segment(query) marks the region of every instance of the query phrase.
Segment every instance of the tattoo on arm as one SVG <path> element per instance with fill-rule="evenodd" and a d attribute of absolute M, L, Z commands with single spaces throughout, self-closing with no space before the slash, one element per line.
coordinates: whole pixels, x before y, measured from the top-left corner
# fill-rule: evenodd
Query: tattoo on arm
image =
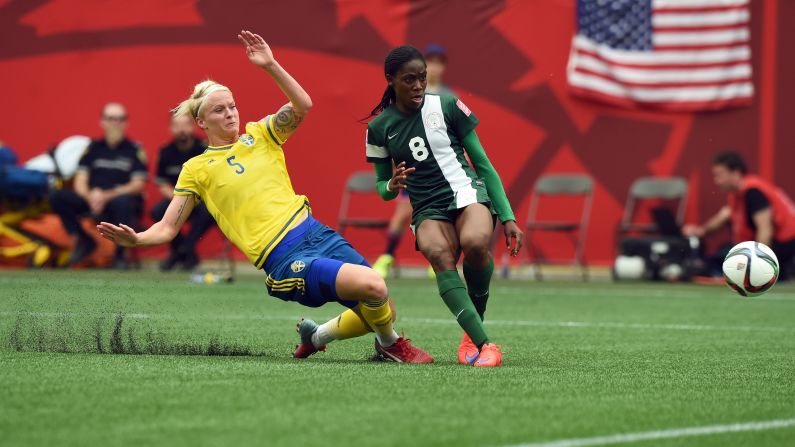
<path fill-rule="evenodd" d="M 276 132 L 282 136 L 288 136 L 299 126 L 303 119 L 302 115 L 296 114 L 291 104 L 287 104 L 278 111 L 273 120 L 275 129 Z"/>
<path fill-rule="evenodd" d="M 178 226 L 181 219 L 186 206 L 190 198 L 184 200 L 180 206 L 176 219 L 173 223 L 173 225 Z"/>

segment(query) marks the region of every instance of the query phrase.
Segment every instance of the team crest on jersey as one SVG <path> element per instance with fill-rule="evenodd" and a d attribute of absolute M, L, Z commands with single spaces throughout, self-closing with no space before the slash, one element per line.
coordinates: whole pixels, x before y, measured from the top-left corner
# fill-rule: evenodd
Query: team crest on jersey
<path fill-rule="evenodd" d="M 291 269 L 294 273 L 298 273 L 304 270 L 305 266 L 304 262 L 300 260 L 295 260 L 291 265 Z"/>
<path fill-rule="evenodd" d="M 245 145 L 249 147 L 253 146 L 254 144 L 254 138 L 247 134 L 244 134 L 239 137 L 239 141 Z"/>
<path fill-rule="evenodd" d="M 456 103 L 457 107 L 467 116 L 471 116 L 471 111 L 459 98 Z"/>
<path fill-rule="evenodd" d="M 442 121 L 442 116 L 437 112 L 433 112 L 428 114 L 425 120 L 425 124 L 427 128 L 432 129 L 437 129 L 441 127 Z"/>

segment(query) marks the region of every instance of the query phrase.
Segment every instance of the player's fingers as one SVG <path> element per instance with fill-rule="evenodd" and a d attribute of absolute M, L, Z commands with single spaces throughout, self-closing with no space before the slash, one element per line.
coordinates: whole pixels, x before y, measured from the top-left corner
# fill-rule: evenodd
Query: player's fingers
<path fill-rule="evenodd" d="M 511 250 L 511 256 L 515 256 L 519 253 L 520 242 L 518 234 L 514 234 L 513 233 L 512 238 L 513 240 L 514 238 L 513 247 Z"/>
<path fill-rule="evenodd" d="M 520 251 L 523 245 L 524 234 L 522 233 L 518 233 L 517 238 L 516 248 L 515 251 L 517 255 Z"/>
<path fill-rule="evenodd" d="M 415 172 L 416 170 L 416 168 L 412 167 L 410 168 L 406 168 L 404 171 L 405 174 L 409 174 Z"/>
<path fill-rule="evenodd" d="M 107 231 L 112 231 L 115 227 L 114 225 L 104 221 L 102 222 L 96 226 L 102 230 Z"/>
<path fill-rule="evenodd" d="M 135 234 L 135 231 L 130 227 L 126 225 L 122 224 L 118 225 L 124 230 L 124 232 L 131 234 Z"/>
<path fill-rule="evenodd" d="M 253 39 L 250 32 L 246 30 L 242 30 L 241 33 L 247 45 L 253 45 Z"/>

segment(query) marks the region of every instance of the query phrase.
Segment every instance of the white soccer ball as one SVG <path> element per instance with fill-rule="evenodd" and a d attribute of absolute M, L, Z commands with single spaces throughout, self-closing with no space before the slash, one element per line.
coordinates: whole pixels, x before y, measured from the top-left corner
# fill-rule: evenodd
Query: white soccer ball
<path fill-rule="evenodd" d="M 736 245 L 730 250 L 723 263 L 723 274 L 728 286 L 743 296 L 758 296 L 769 290 L 777 281 L 779 274 L 779 264 L 775 253 L 767 246 L 761 243 L 753 241 L 747 241 Z"/>

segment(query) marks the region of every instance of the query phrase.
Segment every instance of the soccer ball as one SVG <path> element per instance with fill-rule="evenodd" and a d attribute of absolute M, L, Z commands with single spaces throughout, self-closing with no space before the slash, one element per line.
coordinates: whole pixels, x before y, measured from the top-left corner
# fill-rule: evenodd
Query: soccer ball
<path fill-rule="evenodd" d="M 723 263 L 723 274 L 728 286 L 743 296 L 758 296 L 769 290 L 777 281 L 779 274 L 779 264 L 775 253 L 768 247 L 761 243 L 753 241 L 747 241 L 736 245 L 730 250 Z"/>

